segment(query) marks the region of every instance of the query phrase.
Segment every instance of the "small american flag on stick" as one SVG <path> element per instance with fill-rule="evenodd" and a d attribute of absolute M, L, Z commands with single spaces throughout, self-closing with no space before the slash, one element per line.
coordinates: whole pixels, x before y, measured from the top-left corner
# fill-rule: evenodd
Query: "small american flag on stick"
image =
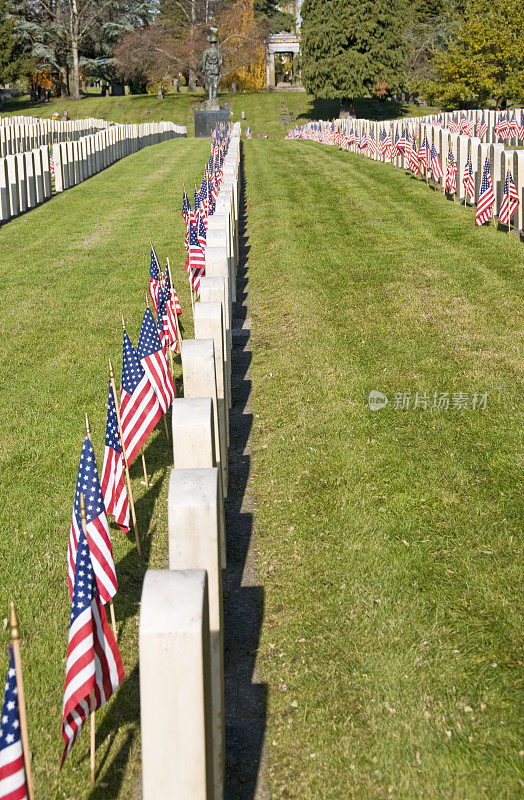
<path fill-rule="evenodd" d="M 72 600 L 66 667 L 66 676 L 63 702 L 62 733 L 64 745 L 61 768 L 89 715 L 106 703 L 124 678 L 124 668 L 115 638 L 108 623 L 98 590 L 86 536 L 82 530 L 78 544 Z"/>
<path fill-rule="evenodd" d="M 18 692 L 13 645 L 9 645 L 9 664 L 5 686 L 5 691 L 0 724 L 0 799 L 5 800 L 28 800 L 28 794 L 21 737 L 21 731 Z"/>
<path fill-rule="evenodd" d="M 123 339 L 123 360 L 121 390 L 121 425 L 128 465 L 131 464 L 161 417 L 162 413 L 157 397 L 143 368 L 139 361 L 125 329 Z"/>
<path fill-rule="evenodd" d="M 155 392 L 163 413 L 166 413 L 175 396 L 175 389 L 166 356 L 166 352 L 159 337 L 152 312 L 147 308 L 143 318 L 137 348 L 137 355 Z"/>
<path fill-rule="evenodd" d="M 108 411 L 107 416 L 104 458 L 101 481 L 101 486 L 106 512 L 113 515 L 116 522 L 124 533 L 129 532 L 129 503 L 126 489 L 124 460 L 119 433 L 117 416 L 114 396 L 111 383 L 109 381 Z"/>
<path fill-rule="evenodd" d="M 475 219 L 475 223 L 480 226 L 493 217 L 493 208 L 495 204 L 495 200 L 489 162 L 488 158 L 486 158 L 478 201 Z"/>
<path fill-rule="evenodd" d="M 519 206 L 519 199 L 517 190 L 510 170 L 508 170 L 506 174 L 503 196 L 500 207 L 499 214 L 499 221 L 503 224 L 509 226 L 513 215 Z"/>
<path fill-rule="evenodd" d="M 90 438 L 86 436 L 82 449 L 76 487 L 67 556 L 69 590 L 71 598 L 73 594 L 78 543 L 82 532 L 82 525 L 80 503 L 80 495 L 83 494 L 86 500 L 86 509 L 87 519 L 86 534 L 100 596 L 104 603 L 110 601 L 117 591 L 117 581 L 108 522 L 98 474 L 94 451 Z"/>

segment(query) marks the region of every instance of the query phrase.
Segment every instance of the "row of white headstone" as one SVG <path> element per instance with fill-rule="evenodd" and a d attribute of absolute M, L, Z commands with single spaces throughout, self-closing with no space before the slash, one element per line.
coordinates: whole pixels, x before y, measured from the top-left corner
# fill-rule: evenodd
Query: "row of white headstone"
<path fill-rule="evenodd" d="M 231 332 L 232 304 L 236 298 L 236 271 L 239 253 L 238 211 L 240 180 L 240 125 L 235 125 L 223 167 L 224 176 L 214 214 L 208 218 L 205 277 L 201 279 L 200 300 L 194 307 L 195 338 L 182 343 L 182 358 L 184 397 L 174 399 L 172 413 L 173 467 L 170 477 L 168 501 L 169 569 L 146 572 L 142 593 L 139 638 L 143 800 L 222 800 L 224 790 L 225 742 L 222 586 L 222 571 L 226 563 L 226 538 L 224 502 L 228 489 L 229 410 L 231 406 Z"/>
<path fill-rule="evenodd" d="M 463 179 L 468 156 L 471 157 L 475 188 L 474 197 L 467 201 L 476 206 L 479 194 L 485 160 L 489 160 L 496 201 L 494 216 L 496 220 L 500 206 L 507 169 L 511 170 L 520 201 L 519 207 L 510 225 L 524 234 L 524 150 L 509 149 L 507 145 L 482 141 L 478 137 L 452 132 L 447 128 L 427 122 L 428 117 L 383 121 L 379 122 L 365 119 L 351 120 L 347 119 L 335 120 L 335 128 L 342 133 L 348 134 L 352 128 L 359 137 L 372 133 L 377 144 L 382 131 L 391 132 L 392 140 L 406 128 L 410 134 L 415 136 L 418 146 L 426 137 L 430 148 L 434 144 L 442 166 L 443 176 L 438 183 L 439 188 L 443 188 L 446 174 L 446 162 L 450 148 L 457 165 L 457 174 L 455 198 L 463 203 L 465 196 Z M 403 155 L 398 155 L 390 163 L 385 155 L 379 155 L 378 151 L 373 155 L 366 154 L 374 160 L 388 162 L 401 169 L 408 169 L 407 158 Z M 328 131 L 333 126 L 331 122 L 323 121 L 319 123 L 322 131 Z M 306 127 L 312 129 L 316 123 L 312 123 Z"/>
<path fill-rule="evenodd" d="M 17 116 L 0 118 L 0 156 L 32 150 L 44 144 L 51 145 L 57 142 L 78 140 L 83 136 L 89 135 L 115 124 L 101 119 L 90 118 L 66 121 Z"/>
<path fill-rule="evenodd" d="M 121 125 L 108 127 L 103 130 L 80 138 L 50 145 L 44 144 L 31 150 L 8 155 L 0 159 L 0 224 L 35 207 L 50 197 L 52 193 L 52 176 L 54 172 L 54 187 L 56 192 L 61 192 L 76 185 L 104 169 L 116 161 L 145 147 L 165 140 L 188 135 L 185 127 L 164 122 L 135 125 Z"/>

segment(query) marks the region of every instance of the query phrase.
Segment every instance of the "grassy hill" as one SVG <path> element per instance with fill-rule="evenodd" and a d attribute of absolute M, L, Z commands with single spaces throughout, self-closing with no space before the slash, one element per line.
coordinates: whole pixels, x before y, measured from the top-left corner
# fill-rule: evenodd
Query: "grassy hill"
<path fill-rule="evenodd" d="M 61 115 L 67 109 L 70 120 L 88 117 L 100 118 L 120 123 L 131 123 L 168 120 L 187 127 L 189 136 L 194 136 L 194 127 L 192 123 L 192 106 L 197 107 L 205 98 L 202 90 L 194 93 L 168 93 L 162 101 L 154 95 L 133 95 L 118 97 L 104 97 L 90 93 L 79 101 L 53 99 L 48 103 L 33 104 L 27 95 L 7 102 L 0 113 L 4 116 L 14 114 L 48 118 L 55 112 Z M 339 102 L 317 100 L 305 92 L 265 92 L 223 93 L 219 96 L 221 103 L 231 103 L 232 121 L 239 121 L 244 110 L 246 119 L 243 129 L 249 124 L 255 136 L 268 134 L 271 138 L 282 138 L 295 121 L 301 124 L 310 120 L 335 118 L 339 113 Z M 363 100 L 356 103 L 357 116 L 375 118 L 389 118 L 432 112 L 430 108 L 396 103 L 391 101 L 383 103 Z"/>

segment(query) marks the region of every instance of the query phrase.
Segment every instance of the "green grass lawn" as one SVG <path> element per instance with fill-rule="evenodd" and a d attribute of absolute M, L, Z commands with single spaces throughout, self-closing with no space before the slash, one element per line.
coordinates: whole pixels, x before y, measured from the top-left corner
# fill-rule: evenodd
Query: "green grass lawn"
<path fill-rule="evenodd" d="M 476 229 L 473 214 L 396 169 L 310 142 L 252 142 L 245 143 L 250 303 L 253 329 L 254 475 L 260 582 L 265 588 L 265 610 L 258 665 L 269 686 L 268 746 L 273 797 L 333 800 L 512 800 L 522 792 L 517 680 L 522 677 L 519 539 L 522 523 L 521 447 L 522 413 L 522 244 L 491 227 Z M 468 410 L 413 409 L 415 393 L 427 393 L 431 407 L 434 393 L 468 393 Z M 389 397 L 388 407 L 373 413 L 366 404 L 370 390 L 380 390 Z M 472 394 L 488 392 L 487 409 L 471 410 Z M 395 410 L 394 394 L 410 392 L 410 409 Z"/>
<path fill-rule="evenodd" d="M 99 472 L 102 468 L 108 384 L 107 359 L 111 354 L 119 380 L 121 370 L 122 312 L 135 347 L 149 283 L 149 235 L 161 258 L 170 257 L 174 282 L 182 303 L 185 335 L 192 335 L 189 289 L 183 266 L 184 224 L 180 214 L 182 181 L 191 186 L 200 176 L 209 152 L 209 141 L 196 142 L 177 139 L 144 150 L 0 228 L 0 289 L 2 297 L 0 368 L 0 619 L 7 617 L 9 602 L 15 599 L 21 620 L 23 659 L 37 800 L 133 798 L 139 766 L 138 633 L 138 607 L 145 568 L 164 565 L 167 545 L 167 480 L 172 451 L 160 423 L 146 448 L 146 460 L 153 479 L 150 491 L 141 485 L 142 474 L 139 460 L 130 468 L 145 560 L 138 559 L 132 533 L 127 537 L 112 526 L 113 546 L 119 586 L 115 601 L 119 643 L 128 677 L 105 709 L 97 714 L 97 789 L 89 789 L 89 730 L 83 731 L 62 772 L 58 773 L 62 744 L 60 729 L 70 606 L 66 576 L 66 552 L 80 451 L 85 434 L 84 415 L 88 411 Z M 5 648 L 0 651 L 0 675 L 6 674 L 7 656 Z M 7 631 L 0 634 L 4 646 L 8 640 Z"/>
<path fill-rule="evenodd" d="M 28 95 L 5 102 L 1 116 L 16 114 L 48 118 L 56 111 L 61 115 L 67 109 L 70 119 L 92 117 L 126 123 L 169 120 L 187 127 L 189 137 L 194 135 L 191 107 L 199 105 L 204 99 L 203 89 L 193 93 L 168 93 L 162 101 L 154 95 L 134 95 L 118 97 L 105 97 L 89 94 L 79 101 L 53 99 L 50 103 L 32 104 Z M 331 119 L 339 115 L 339 102 L 317 100 L 304 92 L 265 92 L 221 93 L 220 102 L 231 103 L 232 121 L 239 121 L 243 110 L 246 116 L 243 131 L 249 124 L 255 136 L 268 134 L 272 138 L 282 138 L 294 122 L 289 116 L 289 112 L 293 113 L 299 125 L 314 119 Z M 384 103 L 363 100 L 356 102 L 356 113 L 360 116 L 376 119 L 431 113 L 433 108 L 388 102 Z M 287 113 L 282 112 L 282 104 L 287 108 Z"/>

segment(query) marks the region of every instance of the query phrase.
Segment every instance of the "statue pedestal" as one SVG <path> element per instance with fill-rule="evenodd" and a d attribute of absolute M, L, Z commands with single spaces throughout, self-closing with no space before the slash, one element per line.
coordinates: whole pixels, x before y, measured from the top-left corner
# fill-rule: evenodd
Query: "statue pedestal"
<path fill-rule="evenodd" d="M 195 135 L 196 138 L 209 138 L 217 123 L 227 124 L 230 118 L 229 111 L 220 107 L 217 101 L 208 101 L 202 108 L 194 111 Z M 216 103 L 216 108 L 203 107 Z"/>

